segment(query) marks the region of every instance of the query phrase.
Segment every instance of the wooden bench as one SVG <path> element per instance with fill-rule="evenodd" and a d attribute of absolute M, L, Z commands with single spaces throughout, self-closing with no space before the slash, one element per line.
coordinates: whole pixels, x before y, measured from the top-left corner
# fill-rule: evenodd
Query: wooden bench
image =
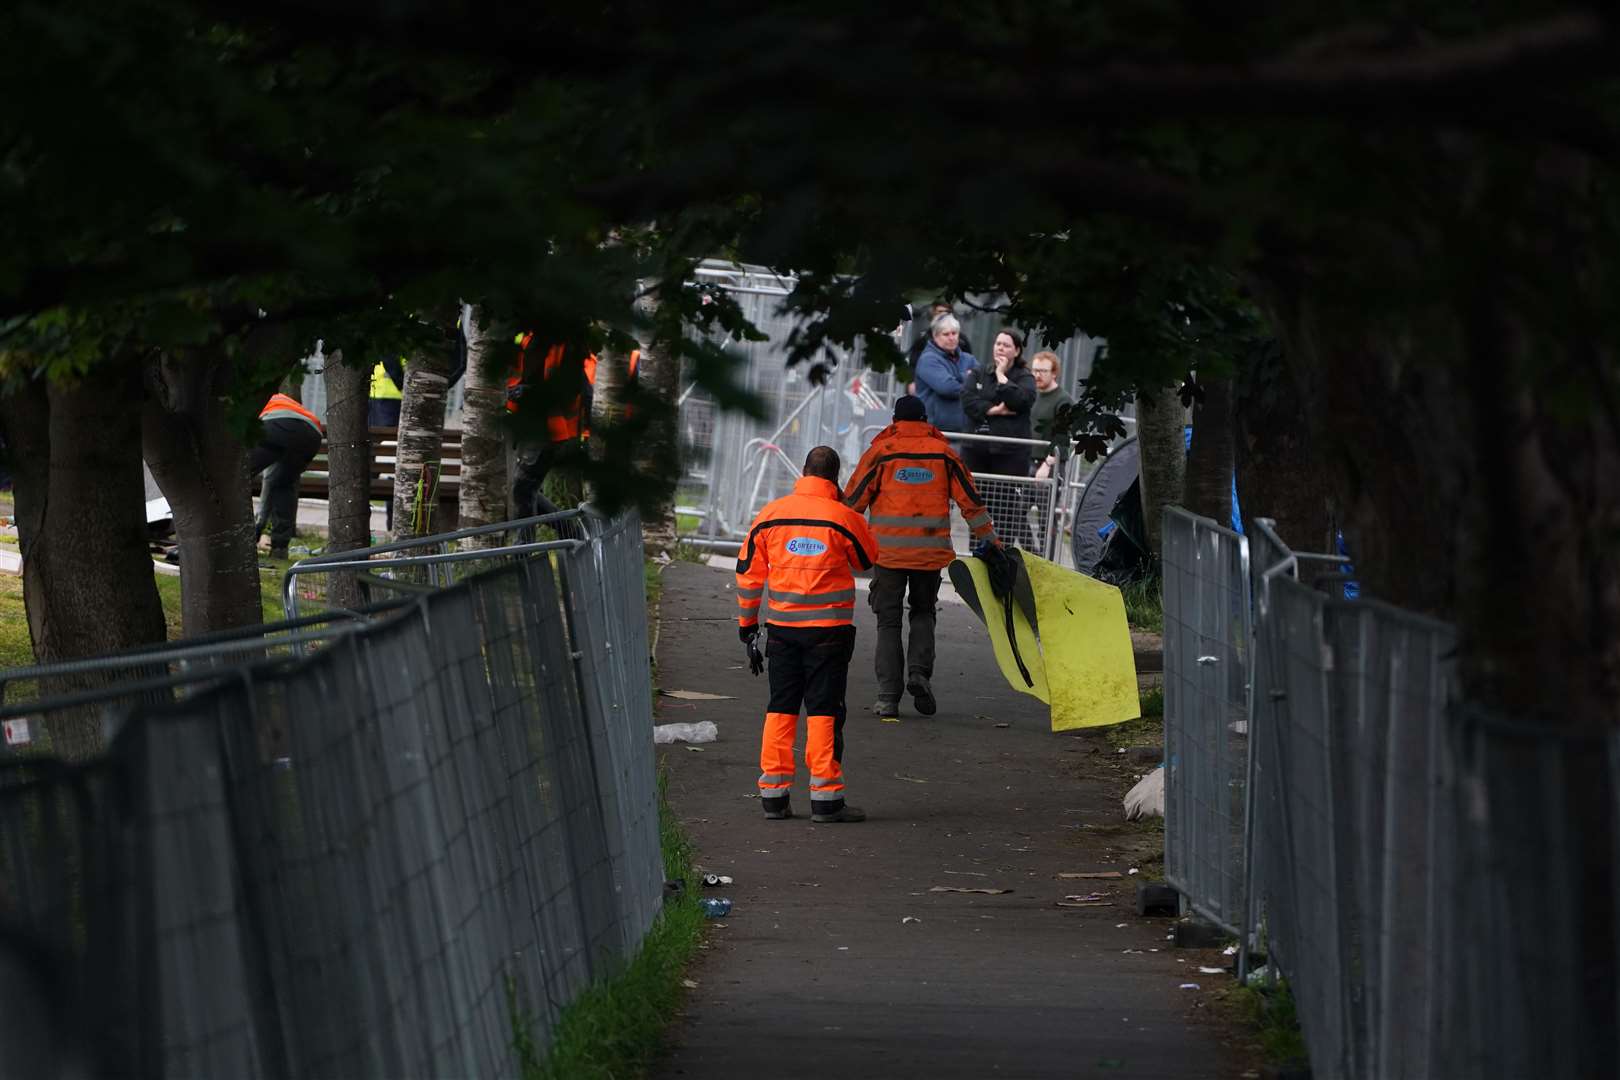
<path fill-rule="evenodd" d="M 461 465 L 461 430 L 445 429 L 442 440 L 437 495 L 438 506 L 434 519 L 435 532 L 454 529 L 459 516 L 459 477 Z M 397 449 L 397 429 L 373 427 L 368 429 L 370 448 L 368 459 L 368 499 L 387 502 L 393 498 L 395 457 Z M 321 448 L 300 479 L 299 498 L 329 499 L 329 467 L 327 446 L 323 438 Z"/>

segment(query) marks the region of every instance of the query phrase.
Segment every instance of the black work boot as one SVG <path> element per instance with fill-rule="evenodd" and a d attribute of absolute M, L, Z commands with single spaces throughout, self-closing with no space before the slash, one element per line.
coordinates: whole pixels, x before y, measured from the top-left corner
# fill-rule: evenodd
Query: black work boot
<path fill-rule="evenodd" d="M 785 799 L 777 799 L 761 800 L 764 807 L 764 814 L 767 819 L 774 820 L 790 819 L 794 817 L 789 800 Z"/>
<path fill-rule="evenodd" d="M 812 823 L 852 823 L 865 821 L 866 816 L 863 810 L 845 804 L 835 811 L 828 813 L 813 812 L 811 817 Z"/>
<path fill-rule="evenodd" d="M 897 721 L 899 714 L 899 703 L 895 701 L 879 700 L 872 707 L 872 711 L 880 720 L 889 721 Z"/>
<path fill-rule="evenodd" d="M 915 707 L 920 714 L 927 716 L 935 715 L 937 708 L 937 703 L 931 689 L 929 677 L 919 672 L 914 672 L 909 675 L 907 683 L 907 691 L 912 695 Z"/>

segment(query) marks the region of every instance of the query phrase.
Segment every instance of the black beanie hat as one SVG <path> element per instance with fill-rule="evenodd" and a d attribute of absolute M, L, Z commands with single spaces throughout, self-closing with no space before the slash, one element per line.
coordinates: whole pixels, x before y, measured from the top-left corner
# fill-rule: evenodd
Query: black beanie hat
<path fill-rule="evenodd" d="M 921 421 L 927 418 L 925 405 L 920 398 L 910 395 L 904 395 L 897 399 L 894 406 L 893 417 L 895 421 Z"/>

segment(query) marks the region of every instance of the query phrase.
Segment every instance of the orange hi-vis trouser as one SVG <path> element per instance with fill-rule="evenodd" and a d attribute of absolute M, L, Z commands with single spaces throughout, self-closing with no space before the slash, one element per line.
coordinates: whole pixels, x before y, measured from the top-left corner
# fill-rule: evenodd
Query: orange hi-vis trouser
<path fill-rule="evenodd" d="M 848 666 L 854 650 L 855 628 L 851 625 L 827 627 L 786 627 L 768 624 L 766 655 L 769 661 L 770 699 L 761 742 L 759 789 L 763 808 L 769 812 L 787 808 L 794 777 L 794 745 L 801 705 L 806 713 L 805 761 L 810 774 L 811 812 L 818 814 L 836 813 L 844 807 L 845 783 L 841 764 Z"/>

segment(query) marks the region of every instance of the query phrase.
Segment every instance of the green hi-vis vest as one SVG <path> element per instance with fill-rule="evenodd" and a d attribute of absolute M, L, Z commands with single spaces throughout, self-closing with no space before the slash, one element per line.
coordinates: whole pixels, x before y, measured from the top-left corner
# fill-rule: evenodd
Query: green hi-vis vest
<path fill-rule="evenodd" d="M 400 400 L 402 391 L 396 386 L 384 367 L 383 363 L 379 361 L 375 365 L 371 374 L 369 397 L 375 399 Z"/>

